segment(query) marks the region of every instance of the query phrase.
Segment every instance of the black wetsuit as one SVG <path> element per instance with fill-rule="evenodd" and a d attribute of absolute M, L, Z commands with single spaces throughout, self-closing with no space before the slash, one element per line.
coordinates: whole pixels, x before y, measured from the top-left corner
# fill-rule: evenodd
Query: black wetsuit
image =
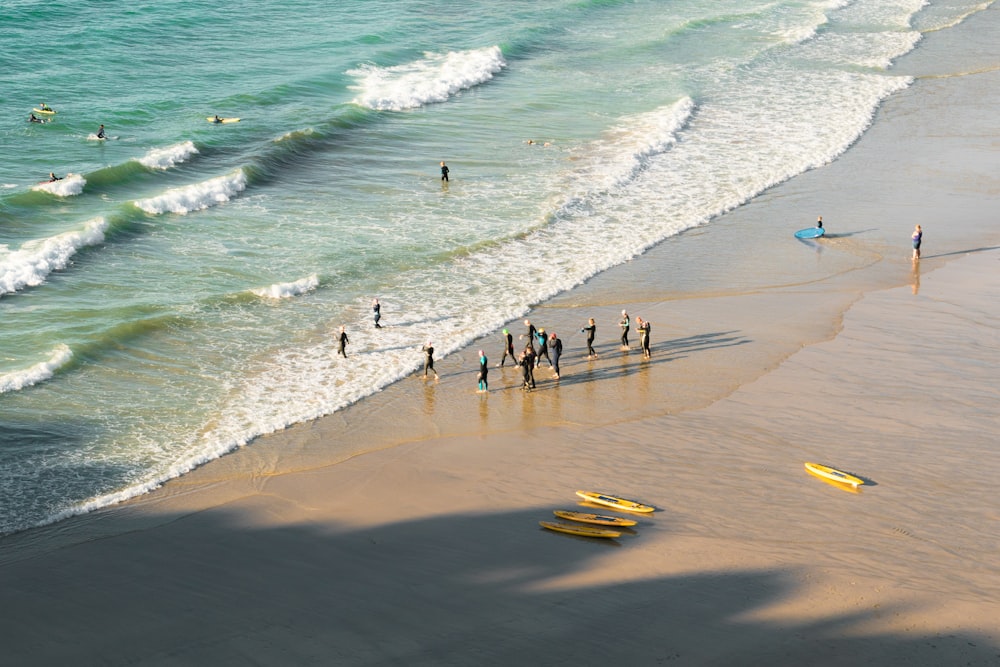
<path fill-rule="evenodd" d="M 537 331 L 534 325 L 529 323 L 526 335 L 528 339 L 528 345 L 531 349 L 533 357 L 535 354 L 534 343 L 537 335 Z"/>
<path fill-rule="evenodd" d="M 339 346 L 338 353 L 345 358 L 347 357 L 346 352 L 346 346 L 349 342 L 348 336 L 345 332 L 341 332 L 339 338 Z"/>
<path fill-rule="evenodd" d="M 647 358 L 651 356 L 650 347 L 650 339 L 651 325 L 647 320 L 639 327 L 641 347 L 644 355 Z"/>
<path fill-rule="evenodd" d="M 621 328 L 622 326 L 621 343 L 624 348 L 629 346 L 628 338 L 628 334 L 630 329 L 630 318 L 626 315 L 620 323 Z"/>
<path fill-rule="evenodd" d="M 514 351 L 513 342 L 513 337 L 509 332 L 503 335 L 505 339 L 505 345 L 502 358 L 499 366 L 503 367 L 508 354 L 512 360 L 516 365 L 517 359 Z"/>
<path fill-rule="evenodd" d="M 534 349 L 530 346 L 525 349 L 524 355 L 524 359 L 526 366 L 525 373 L 526 371 L 526 383 L 528 383 L 532 389 L 536 387 L 534 375 L 533 371 L 536 363 L 536 355 Z"/>
<path fill-rule="evenodd" d="M 424 377 L 426 378 L 428 371 L 433 372 L 436 377 L 438 376 L 434 367 L 434 361 L 433 357 L 434 349 L 432 346 L 424 346 L 423 350 L 425 354 Z"/>
<path fill-rule="evenodd" d="M 449 181 L 449 169 L 446 165 L 442 164 L 441 167 L 441 181 Z"/>
<path fill-rule="evenodd" d="M 552 366 L 556 376 L 560 375 L 559 362 L 562 352 L 563 347 L 561 338 L 555 338 L 550 344 L 552 351 Z"/>
<path fill-rule="evenodd" d="M 587 340 L 586 340 L 588 351 L 588 356 L 596 356 L 596 353 L 593 347 L 593 343 L 595 338 L 596 332 L 596 325 L 591 325 L 581 329 L 581 332 L 587 332 Z"/>
<path fill-rule="evenodd" d="M 381 316 L 380 311 L 380 304 L 376 302 L 373 306 L 374 322 L 375 328 L 381 328 L 380 321 Z"/>
<path fill-rule="evenodd" d="M 526 390 L 531 389 L 534 385 L 532 370 L 534 362 L 530 355 L 524 354 L 518 362 L 522 369 L 523 379 L 522 389 Z"/>

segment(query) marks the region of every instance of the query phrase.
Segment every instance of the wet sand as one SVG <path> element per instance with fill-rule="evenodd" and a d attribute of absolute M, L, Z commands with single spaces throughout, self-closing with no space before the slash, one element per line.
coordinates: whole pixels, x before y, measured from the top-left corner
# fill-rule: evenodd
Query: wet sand
<path fill-rule="evenodd" d="M 489 394 L 476 394 L 477 349 L 498 360 L 499 333 L 437 363 L 441 382 L 409 378 L 338 414 L 270 436 L 132 502 L 0 541 L 1 640 L 10 664 L 416 665 L 525 664 L 833 665 L 988 665 L 1000 662 L 1000 519 L 995 494 L 1000 314 L 1000 230 L 995 224 L 997 139 L 994 111 L 1000 101 L 1000 74 L 994 42 L 1000 12 L 991 8 L 954 30 L 935 34 L 897 69 L 921 77 L 910 89 L 886 102 L 870 132 L 840 160 L 788 182 L 706 227 L 667 241 L 641 257 L 531 310 L 530 320 L 563 337 L 567 348 L 558 382 L 541 368 L 536 392 L 522 393 L 515 369 L 491 369 Z M 615 541 L 598 541 L 550 533 L 537 527 L 556 508 L 577 508 L 577 488 L 619 493 L 658 507 Z M 623 308 L 653 322 L 653 359 L 618 350 L 616 324 Z M 807 460 L 838 466 L 867 480 L 860 494 L 832 486 L 804 472 Z M 806 244 L 790 237 L 821 213 L 831 237 Z M 582 326 L 589 316 L 598 320 L 598 361 L 584 359 Z M 909 232 L 917 222 L 926 228 L 924 258 L 910 262 Z"/>

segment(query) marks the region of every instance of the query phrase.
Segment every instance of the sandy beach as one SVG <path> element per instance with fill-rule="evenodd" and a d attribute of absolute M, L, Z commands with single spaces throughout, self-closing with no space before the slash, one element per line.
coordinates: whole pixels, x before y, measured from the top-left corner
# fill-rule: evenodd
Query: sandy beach
<path fill-rule="evenodd" d="M 337 414 L 272 435 L 127 503 L 0 540 L 2 663 L 13 665 L 597 665 L 611 661 L 626 665 L 1000 665 L 1000 511 L 995 497 L 1000 311 L 1000 234 L 995 211 L 1000 188 L 995 110 L 1000 103 L 999 9 L 989 8 L 954 29 L 933 33 L 895 69 L 918 80 L 885 103 L 868 133 L 841 158 L 769 191 L 748 204 L 534 308 L 527 317 L 565 340 L 561 379 L 542 367 L 535 392 L 522 392 L 516 368 L 491 369 L 489 394 L 476 394 L 477 350 L 499 361 L 500 332 L 438 362 L 439 383 L 415 375 Z M 555 509 L 578 509 L 578 488 L 614 493 L 656 506 L 616 540 L 577 538 L 540 529 Z M 617 324 L 622 309 L 652 322 L 653 358 L 642 360 L 634 327 L 632 352 L 619 351 Z M 805 460 L 837 466 L 866 480 L 857 494 L 808 475 Z M 790 235 L 823 214 L 829 238 L 801 243 Z M 597 360 L 586 360 L 581 328 L 590 316 L 598 320 Z M 911 262 L 909 237 L 915 223 L 925 228 L 923 259 Z"/>

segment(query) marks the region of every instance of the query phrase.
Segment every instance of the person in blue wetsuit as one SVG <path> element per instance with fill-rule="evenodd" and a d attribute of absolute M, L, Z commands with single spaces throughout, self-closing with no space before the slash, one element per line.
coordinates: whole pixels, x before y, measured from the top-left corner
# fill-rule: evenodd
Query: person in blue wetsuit
<path fill-rule="evenodd" d="M 540 364 L 543 357 L 549 364 L 551 368 L 553 365 L 549 354 L 548 345 L 548 341 L 545 330 L 544 328 L 539 328 L 536 333 L 538 344 L 538 349 L 536 361 L 536 367 L 540 367 Z"/>
<path fill-rule="evenodd" d="M 487 379 L 488 371 L 488 360 L 483 350 L 479 350 L 480 369 L 478 379 L 478 393 L 486 393 L 488 390 L 488 383 Z"/>

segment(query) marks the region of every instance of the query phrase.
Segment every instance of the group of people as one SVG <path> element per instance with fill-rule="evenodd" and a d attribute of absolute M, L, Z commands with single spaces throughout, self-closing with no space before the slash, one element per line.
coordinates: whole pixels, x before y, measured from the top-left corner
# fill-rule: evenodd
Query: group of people
<path fill-rule="evenodd" d="M 553 379 L 560 379 L 560 360 L 563 353 L 563 342 L 555 332 L 548 332 L 543 328 L 535 327 L 529 319 L 524 319 L 525 332 L 519 336 L 519 340 L 528 340 L 519 355 L 515 350 L 513 336 L 507 328 L 502 329 L 503 348 L 501 360 L 495 367 L 503 368 L 508 357 L 522 370 L 522 390 L 536 389 L 535 369 L 540 368 L 543 358 L 553 372 Z M 483 350 L 478 350 L 479 372 L 477 376 L 477 393 L 488 392 L 488 381 L 489 365 L 487 355 Z M 645 359 L 651 358 L 650 336 L 652 324 L 637 316 L 638 329 L 640 336 L 640 348 Z M 436 381 L 440 379 L 434 367 L 434 345 L 430 341 L 421 348 L 424 358 L 423 378 L 427 379 L 432 373 Z M 596 322 L 592 317 L 580 331 L 587 334 L 587 359 L 594 359 L 598 356 L 593 346 L 596 335 Z M 619 324 L 621 330 L 621 349 L 626 352 L 631 349 L 628 338 L 631 327 L 631 318 L 624 309 Z M 346 347 L 350 342 L 345 327 L 341 326 L 338 339 L 338 355 L 347 358 Z M 381 328 L 381 304 L 376 297 L 372 303 L 374 328 Z"/>

